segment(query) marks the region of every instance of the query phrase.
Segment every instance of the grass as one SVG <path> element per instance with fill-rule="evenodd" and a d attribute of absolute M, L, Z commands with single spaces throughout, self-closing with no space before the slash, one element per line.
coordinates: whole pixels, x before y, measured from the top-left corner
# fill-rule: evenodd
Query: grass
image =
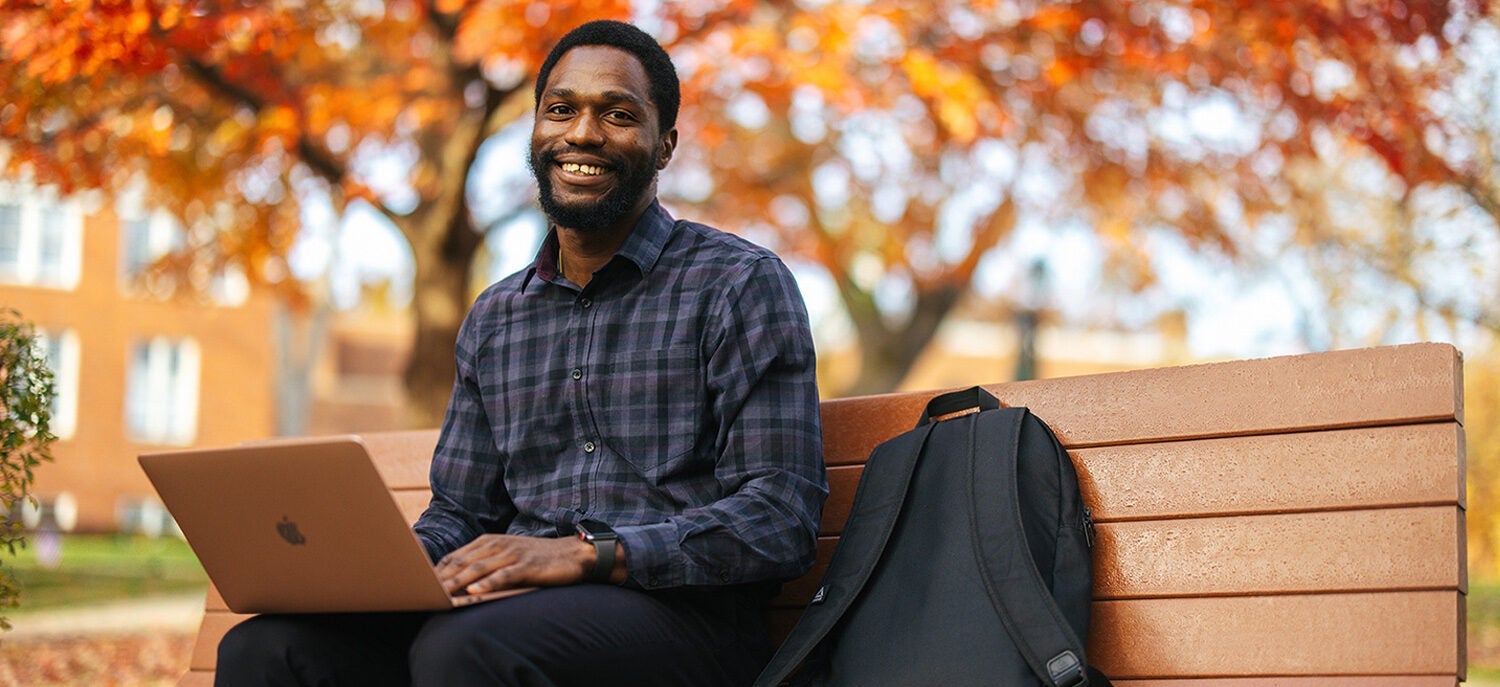
<path fill-rule="evenodd" d="M 1470 685 L 1500 685 L 1500 579 L 1478 581 L 1471 580 L 1467 600 L 1467 642 Z"/>
<path fill-rule="evenodd" d="M 0 549 L 0 569 L 13 572 L 21 587 L 20 607 L 4 615 L 95 604 L 102 601 L 138 598 L 206 590 L 207 577 L 188 545 L 180 538 L 168 536 L 154 539 L 129 535 L 65 535 L 60 538 L 60 557 L 55 568 L 45 567 L 37 555 L 48 546 L 34 534 L 28 536 L 28 546 L 12 558 Z"/>

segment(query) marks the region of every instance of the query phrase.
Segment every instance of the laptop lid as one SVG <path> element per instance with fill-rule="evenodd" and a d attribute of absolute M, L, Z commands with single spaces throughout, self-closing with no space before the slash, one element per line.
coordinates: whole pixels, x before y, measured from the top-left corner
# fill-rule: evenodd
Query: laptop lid
<path fill-rule="evenodd" d="M 264 442 L 224 448 L 193 449 L 141 454 L 140 464 L 230 609 L 238 613 L 276 613 L 439 610 L 514 594 L 520 590 L 470 597 L 450 597 L 442 588 L 424 550 L 377 471 L 365 447 L 357 436 L 334 436 Z"/>

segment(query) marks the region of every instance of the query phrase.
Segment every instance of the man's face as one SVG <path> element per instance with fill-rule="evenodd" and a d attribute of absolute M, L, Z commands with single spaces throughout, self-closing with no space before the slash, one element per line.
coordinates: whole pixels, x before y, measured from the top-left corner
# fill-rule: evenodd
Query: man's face
<path fill-rule="evenodd" d="M 582 46 L 569 50 L 554 66 L 537 107 L 529 163 L 538 182 L 540 204 L 552 223 L 578 231 L 599 231 L 635 220 L 655 196 L 656 173 L 669 162 L 676 138 L 675 129 L 664 136 L 659 131 L 657 110 L 650 97 L 650 80 L 637 58 L 623 50 L 605 46 Z"/>

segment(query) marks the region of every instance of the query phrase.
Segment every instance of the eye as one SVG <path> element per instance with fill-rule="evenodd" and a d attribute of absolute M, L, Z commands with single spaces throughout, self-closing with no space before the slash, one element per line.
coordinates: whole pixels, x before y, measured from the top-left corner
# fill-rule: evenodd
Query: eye
<path fill-rule="evenodd" d="M 621 122 L 636 122 L 639 118 L 634 114 L 628 111 L 622 110 L 612 110 L 605 115 L 607 118 Z"/>
<path fill-rule="evenodd" d="M 572 108 L 564 104 L 559 103 L 551 105 L 545 110 L 546 114 L 553 116 L 568 116 L 573 112 Z"/>

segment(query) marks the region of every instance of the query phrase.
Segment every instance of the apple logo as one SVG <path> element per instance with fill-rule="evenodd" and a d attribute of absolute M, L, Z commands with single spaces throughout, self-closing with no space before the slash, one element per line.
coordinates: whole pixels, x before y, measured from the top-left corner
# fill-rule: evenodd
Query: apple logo
<path fill-rule="evenodd" d="M 281 537 L 289 543 L 293 545 L 305 545 L 306 539 L 299 531 L 296 523 L 289 520 L 287 516 L 283 516 L 283 520 L 277 524 L 277 530 Z"/>

